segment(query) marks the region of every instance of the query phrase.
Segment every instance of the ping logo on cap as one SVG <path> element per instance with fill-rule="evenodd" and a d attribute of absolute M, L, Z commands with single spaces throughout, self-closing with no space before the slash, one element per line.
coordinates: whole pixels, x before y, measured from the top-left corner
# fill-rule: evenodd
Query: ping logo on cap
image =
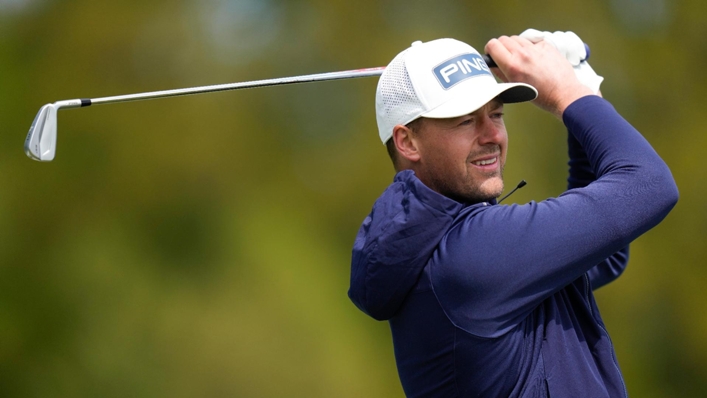
<path fill-rule="evenodd" d="M 491 75 L 491 72 L 481 56 L 474 53 L 468 53 L 449 59 L 433 69 L 434 75 L 445 90 L 450 88 L 463 80 L 480 75 Z"/>

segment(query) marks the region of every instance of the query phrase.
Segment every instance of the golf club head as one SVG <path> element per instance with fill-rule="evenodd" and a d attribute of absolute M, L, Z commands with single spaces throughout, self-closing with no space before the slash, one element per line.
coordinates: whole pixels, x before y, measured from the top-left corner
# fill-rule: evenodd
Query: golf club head
<path fill-rule="evenodd" d="M 25 152 L 27 156 L 34 160 L 47 162 L 54 159 L 56 147 L 57 129 L 57 107 L 53 104 L 48 104 L 41 107 L 34 120 L 31 126 L 25 141 Z"/>

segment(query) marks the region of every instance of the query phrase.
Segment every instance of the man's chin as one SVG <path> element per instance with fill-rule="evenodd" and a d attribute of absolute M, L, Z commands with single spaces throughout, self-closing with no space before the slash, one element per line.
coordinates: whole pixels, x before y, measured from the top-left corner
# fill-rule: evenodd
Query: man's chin
<path fill-rule="evenodd" d="M 489 199 L 488 200 L 497 198 L 502 194 L 504 187 L 503 179 L 500 177 L 493 177 L 483 182 L 479 188 L 479 192 Z"/>
<path fill-rule="evenodd" d="M 442 193 L 446 196 L 458 201 L 469 204 L 485 202 L 489 202 L 499 197 L 503 191 L 503 180 L 497 176 L 486 180 L 480 186 L 471 187 L 467 187 L 467 189 L 454 193 L 450 192 Z"/>

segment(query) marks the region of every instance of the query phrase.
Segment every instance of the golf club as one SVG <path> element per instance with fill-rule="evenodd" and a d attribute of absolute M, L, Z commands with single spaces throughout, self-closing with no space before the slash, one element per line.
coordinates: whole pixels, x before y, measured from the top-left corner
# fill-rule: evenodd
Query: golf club
<path fill-rule="evenodd" d="M 25 152 L 30 159 L 47 162 L 54 160 L 56 150 L 57 132 L 57 111 L 64 108 L 78 108 L 93 105 L 135 101 L 197 94 L 232 90 L 309 82 L 380 76 L 386 67 L 374 67 L 362 69 L 314 74 L 280 78 L 186 88 L 89 99 L 76 99 L 59 101 L 42 106 L 36 116 L 30 128 L 24 144 Z M 497 66 L 495 62 L 487 55 L 482 56 L 489 67 Z M 589 47 L 585 44 L 587 51 L 587 59 L 589 56 Z"/>
<path fill-rule="evenodd" d="M 381 75 L 385 67 L 376 67 L 363 69 L 316 74 L 234 83 L 150 92 L 90 99 L 80 99 L 64 100 L 42 106 L 36 116 L 30 128 L 24 145 L 27 156 L 34 160 L 47 162 L 53 160 L 55 156 L 57 135 L 57 110 L 65 108 L 76 108 L 94 105 L 153 99 L 232 90 L 309 82 L 335 80 L 362 77 L 377 76 Z"/>

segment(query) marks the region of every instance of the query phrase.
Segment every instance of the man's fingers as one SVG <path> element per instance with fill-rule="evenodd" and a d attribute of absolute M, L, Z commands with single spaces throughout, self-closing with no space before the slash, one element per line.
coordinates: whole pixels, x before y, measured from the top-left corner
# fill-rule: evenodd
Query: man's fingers
<path fill-rule="evenodd" d="M 490 39 L 484 48 L 484 51 L 491 56 L 498 66 L 510 64 L 515 56 L 514 54 L 522 53 L 526 50 L 522 48 L 534 45 L 530 41 L 516 36 L 510 37 L 506 36 L 502 36 L 497 39 Z"/>
<path fill-rule="evenodd" d="M 525 48 L 531 47 L 535 44 L 534 43 L 526 38 L 516 35 L 512 35 L 514 36 L 510 36 L 510 39 L 514 41 L 520 45 L 522 47 L 527 47 Z"/>
<path fill-rule="evenodd" d="M 509 77 L 514 78 L 508 74 L 515 75 L 514 70 L 518 69 L 520 64 L 527 61 L 531 56 L 535 45 L 527 39 L 517 36 L 502 36 L 497 39 L 493 39 L 488 42 L 485 48 L 486 52 L 493 58 L 502 74 L 497 76 L 504 81 L 509 81 L 505 78 Z"/>
<path fill-rule="evenodd" d="M 497 39 L 506 47 L 506 49 L 512 53 L 520 51 L 524 48 L 529 48 L 533 46 L 533 43 L 526 39 L 519 36 L 502 36 Z"/>
<path fill-rule="evenodd" d="M 506 36 L 502 36 L 501 38 L 496 39 L 492 39 L 486 44 L 485 48 L 485 52 L 493 58 L 497 65 L 506 64 L 509 62 L 512 56 L 508 48 L 502 43 L 500 39 Z"/>

